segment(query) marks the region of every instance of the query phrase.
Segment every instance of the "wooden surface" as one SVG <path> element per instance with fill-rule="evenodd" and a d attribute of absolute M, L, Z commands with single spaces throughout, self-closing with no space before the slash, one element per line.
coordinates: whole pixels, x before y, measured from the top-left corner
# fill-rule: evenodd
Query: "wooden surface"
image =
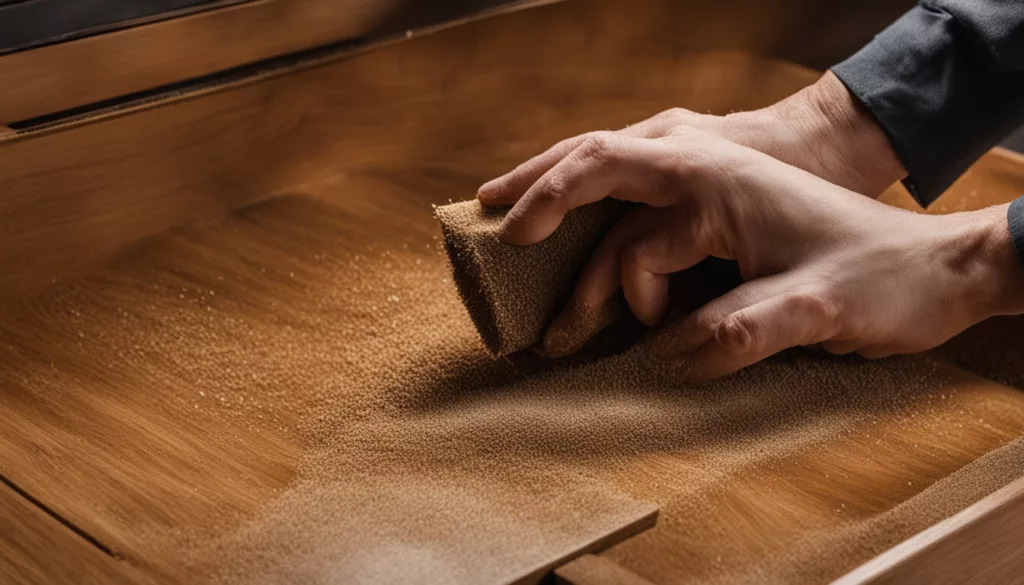
<path fill-rule="evenodd" d="M 402 32 L 389 29 L 389 22 L 402 13 L 405 3 L 400 0 L 252 0 L 239 4 L 233 3 L 192 14 L 63 43 L 0 56 L 0 78 L 5 79 L 5 92 L 0 97 L 0 123 L 14 124 L 40 117 L 202 77 L 324 45 L 352 41 L 366 46 L 403 40 Z M 419 18 L 415 23 L 429 31 L 473 19 L 560 0 L 521 0 L 460 16 L 444 8 L 435 9 L 454 18 L 453 23 Z"/>
<path fill-rule="evenodd" d="M 258 81 L 200 93 L 203 99 L 182 97 L 0 142 L 1 216 L 9 219 L 0 231 L 0 297 L 24 295 L 94 265 L 133 240 L 258 199 L 297 190 L 339 174 L 369 168 L 444 166 L 483 180 L 565 135 L 607 125 L 624 125 L 678 104 L 719 112 L 765 105 L 812 81 L 813 75 L 799 68 L 728 53 L 712 58 L 685 52 L 691 40 L 672 31 L 638 42 L 656 17 L 644 11 L 630 12 L 636 21 L 623 20 L 615 1 L 538 8 L 490 22 L 483 22 L 345 60 L 336 60 Z M 647 75 L 636 75 L 640 61 Z"/>
<path fill-rule="evenodd" d="M 834 585 L 925 583 L 938 585 L 967 583 L 984 584 L 1005 584 L 1024 583 L 1024 552 L 1021 548 L 1021 538 L 1024 533 L 1024 477 L 951 517 L 909 539 L 836 581 Z"/>
<path fill-rule="evenodd" d="M 0 56 L 0 74 L 5 90 L 0 96 L 0 125 L 73 108 L 215 72 L 291 52 L 375 33 L 379 26 L 386 27 L 406 4 L 398 0 L 256 0 L 244 4 L 123 30 L 33 50 Z M 756 51 L 823 68 L 851 53 L 913 2 L 909 1 L 874 0 L 870 2 L 835 6 L 811 0 L 778 0 L 771 2 L 736 0 L 726 3 L 704 0 L 683 5 L 665 1 L 649 13 L 665 15 L 648 23 L 652 33 L 671 45 L 686 44 L 690 47 Z M 694 26 L 695 19 L 708 26 Z M 667 40 L 674 31 L 678 39 Z M 585 5 L 574 10 L 590 11 Z M 602 34 L 619 35 L 606 29 Z"/>
<path fill-rule="evenodd" d="M 22 52 L 0 56 L 0 78 L 5 79 L 5 90 L 0 97 L 0 123 L 9 123 L 59 111 L 191 78 L 281 54 L 354 37 L 368 30 L 393 3 L 367 0 L 326 1 L 320 0 L 256 0 L 251 2 Z"/>
<path fill-rule="evenodd" d="M 242 0 L 152 0 L 127 3 L 112 1 L 92 0 L 88 2 L 67 3 L 62 0 L 20 0 L 13 2 L 0 2 L 0 54 L 74 39 L 182 15 L 212 7 L 214 3 L 225 4 Z"/>
<path fill-rule="evenodd" d="M 477 185 L 566 135 L 602 127 L 617 127 L 675 105 L 720 112 L 768 104 L 815 79 L 805 69 L 737 53 L 688 53 L 731 22 L 724 13 L 684 35 L 658 12 L 613 10 L 615 2 L 577 2 L 501 17 L 348 59 L 320 63 L 281 75 L 0 141 L 0 215 L 12 219 L 0 229 L 0 281 L 9 298 L 0 322 L 1 472 L 149 575 L 168 581 L 192 582 L 212 553 L 227 551 L 253 566 L 286 549 L 280 565 L 312 570 L 305 556 L 344 539 L 330 529 L 357 528 L 346 523 L 346 475 L 321 484 L 308 481 L 322 462 L 381 471 L 380 460 L 345 462 L 368 450 L 317 433 L 324 427 L 367 431 L 359 415 L 409 389 L 375 385 L 391 371 L 417 367 L 444 348 L 472 342 L 471 327 L 437 347 L 415 345 L 391 332 L 394 323 L 460 324 L 460 314 L 439 308 L 448 293 L 429 205 L 470 196 Z M 761 412 L 756 386 L 714 397 L 724 411 L 698 423 L 697 441 L 685 436 L 639 453 L 630 442 L 648 427 L 603 411 L 575 440 L 605 447 L 615 455 L 614 474 L 597 464 L 612 455 L 597 451 L 567 462 L 533 437 L 560 436 L 564 416 L 511 436 L 513 450 L 494 449 L 472 433 L 448 457 L 421 457 L 439 468 L 511 454 L 532 467 L 507 481 L 525 490 L 550 488 L 546 467 L 593 471 L 630 497 L 664 505 L 658 527 L 607 552 L 609 559 L 658 584 L 712 576 L 725 564 L 773 557 L 816 530 L 835 530 L 894 508 L 959 468 L 1018 436 L 1024 427 L 1024 397 L 1012 389 L 948 368 L 943 383 L 908 391 L 912 400 L 892 409 L 866 407 L 854 394 L 878 397 L 907 390 L 880 385 L 836 393 L 843 380 L 803 386 L 800 395 L 843 434 L 811 432 L 809 417 L 750 429 L 737 427 L 736 412 Z M 464 425 L 482 424 L 487 437 L 506 437 L 506 426 L 486 426 L 489 395 L 452 396 L 443 412 L 469 410 Z M 694 470 L 733 448 L 748 458 L 695 478 Z M 748 448 L 752 437 L 788 444 L 785 453 Z M 355 371 L 345 358 L 369 349 L 380 354 Z M 413 448 L 454 434 L 427 434 L 390 447 Z M 196 219 L 205 222 L 131 246 L 141 238 Z M 215 217 L 238 204 L 289 194 L 251 208 Z M 40 297 L 9 297 L 59 281 Z M 527 423 L 543 414 L 526 404 L 518 411 Z M 699 434 L 717 426 L 729 431 L 724 441 Z M 845 364 L 851 371 L 884 372 L 884 366 Z M 443 414 L 413 411 L 410 426 Z M 316 505 L 290 507 L 298 492 Z M 390 266 L 419 267 L 403 277 Z M 486 541 L 467 526 L 467 540 Z M 896 360 L 891 368 L 922 367 Z M 238 533 L 254 537 L 240 548 Z"/>
<path fill-rule="evenodd" d="M 560 567 L 553 571 L 553 582 L 558 585 L 654 585 L 649 581 L 642 578 L 605 557 L 594 555 L 585 555 Z"/>
<path fill-rule="evenodd" d="M 0 583 L 14 585 L 47 585 L 55 583 L 78 583 L 82 585 L 113 585 L 149 582 L 128 564 L 108 555 L 41 510 L 4 483 L 0 483 Z"/>
<path fill-rule="evenodd" d="M 609 567 L 610 561 L 592 561 L 599 558 L 596 554 L 618 543 L 640 534 L 656 525 L 659 510 L 651 505 L 648 512 L 637 516 L 633 522 L 619 527 L 583 546 L 574 547 L 570 550 L 556 551 L 550 561 L 546 562 L 518 581 L 516 585 L 523 585 L 541 583 L 552 574 L 566 574 L 564 569 L 568 568 L 568 574 L 578 574 L 579 567 L 593 567 L 597 565 L 604 567 L 607 574 L 615 574 L 620 578 L 629 573 L 622 568 L 618 573 L 611 573 L 615 570 Z M 643 585 L 642 581 L 621 583 L 621 585 Z M 604 585 L 599 580 L 591 585 Z M 600 571 L 595 569 L 595 575 Z"/>

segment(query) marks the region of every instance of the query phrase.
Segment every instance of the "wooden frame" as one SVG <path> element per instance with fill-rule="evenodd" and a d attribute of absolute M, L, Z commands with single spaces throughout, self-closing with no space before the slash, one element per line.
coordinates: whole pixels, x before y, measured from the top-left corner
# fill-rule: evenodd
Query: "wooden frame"
<path fill-rule="evenodd" d="M 980 583 L 1015 583 L 1024 573 L 1024 556 L 1021 552 L 1021 545 L 1024 540 L 1024 478 L 1021 478 L 960 512 L 894 547 L 835 581 L 835 585 L 916 583 L 943 584 Z"/>
<path fill-rule="evenodd" d="M 457 51 L 422 39 L 422 59 L 391 66 L 385 58 L 366 63 L 350 58 L 366 49 L 340 49 L 238 80 L 93 113 L 58 124 L 17 133 L 0 131 L 0 215 L 8 221 L 0 228 L 0 279 L 4 294 L 21 294 L 77 274 L 140 238 L 262 198 L 290 192 L 313 192 L 346 172 L 373 171 L 399 160 L 410 168 L 433 167 L 455 174 L 460 162 L 479 156 L 479 149 L 501 138 L 510 146 L 486 162 L 496 171 L 557 137 L 536 136 L 508 121 L 501 135 L 476 126 L 501 100 L 456 92 L 458 75 L 436 77 L 437 64 L 461 55 L 480 41 L 468 32 L 458 37 Z M 844 583 L 876 582 L 921 576 L 940 560 L 971 558 L 983 547 L 981 570 L 1013 570 L 1021 565 L 993 561 L 1021 539 L 1024 478 L 897 547 L 845 577 Z M 314 33 L 254 43 L 231 58 L 247 61 L 246 54 L 272 54 L 347 30 L 340 20 L 324 19 Z M 28 90 L 0 96 L 0 110 L 34 114 L 75 103 L 55 90 L 40 104 L 32 104 Z M 1019 156 L 996 149 L 977 168 L 997 171 L 1020 163 Z M 452 160 L 439 160 L 431 150 L 439 130 L 454 126 L 461 132 L 447 144 Z M 558 96 L 557 77 L 569 68 L 531 77 L 532 90 Z M 651 100 L 621 114 L 624 122 L 666 107 L 664 100 Z M 270 12 L 231 14 L 213 11 L 258 28 Z M 766 87 L 760 99 L 771 101 L 793 90 L 793 82 Z M 1019 185 L 1010 177 L 985 203 L 1007 199 Z M 518 86 L 513 82 L 494 82 L 485 97 L 505 96 Z M 101 98 L 126 88 L 108 89 L 98 81 L 81 94 Z M 742 73 L 750 60 L 726 53 L 721 62 Z M 298 22 L 317 12 L 309 2 L 290 8 Z M 813 80 L 811 72 L 780 64 L 795 79 Z M 138 61 L 138 84 L 149 83 L 147 64 Z M 498 54 L 510 40 L 498 36 L 488 39 Z M 268 0 L 252 3 L 267 11 L 281 3 Z M 64 79 L 39 82 L 53 88 L 67 87 Z M 736 79 L 725 74 L 714 82 L 728 87 Z M 26 83 L 31 69 L 26 62 L 18 70 Z M 89 47 L 98 56 L 115 45 Z M 579 129 L 586 129 L 586 113 L 579 117 Z M 0 73 L 11 63 L 0 57 Z M 695 70 L 702 65 L 696 60 L 685 64 Z M 120 217 L 111 217 L 109 209 L 119 209 Z M 168 78 L 188 72 L 176 69 Z M 422 62 L 436 67 L 418 69 Z M 949 571 L 938 576 L 963 575 Z"/>
<path fill-rule="evenodd" d="M 0 95 L 0 126 L 106 100 L 323 45 L 362 37 L 371 32 L 398 2 L 370 0 L 253 0 L 242 3 L 204 9 L 196 13 L 124 29 L 110 33 L 0 56 L 0 77 L 4 88 Z M 466 20 L 560 0 L 524 0 L 441 25 L 450 26 Z"/>

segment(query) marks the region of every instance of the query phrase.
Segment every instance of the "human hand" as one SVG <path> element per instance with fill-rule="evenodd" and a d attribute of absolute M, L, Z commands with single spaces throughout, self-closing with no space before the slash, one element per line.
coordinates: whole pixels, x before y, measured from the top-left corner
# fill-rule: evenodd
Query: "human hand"
<path fill-rule="evenodd" d="M 887 187 L 904 176 L 906 172 L 885 136 L 869 113 L 864 110 L 836 76 L 829 71 L 814 84 L 771 106 L 757 110 L 720 116 L 696 113 L 682 108 L 673 108 L 616 132 L 623 136 L 645 138 L 663 138 L 691 129 L 703 130 L 739 144 L 750 147 L 851 190 L 875 198 Z M 589 133 L 565 140 L 520 166 L 516 171 L 484 186 L 483 192 L 492 187 L 523 194 L 544 172 L 595 134 Z"/>
<path fill-rule="evenodd" d="M 549 351 L 560 331 L 578 327 L 587 310 L 603 306 L 621 288 L 632 311 L 647 325 L 658 325 L 668 310 L 668 275 L 689 268 L 708 256 L 737 260 L 745 283 L 666 329 L 667 354 L 677 356 L 694 352 L 692 378 L 703 379 L 725 375 L 789 347 L 821 343 L 827 351 L 877 357 L 930 349 L 989 315 L 1022 312 L 1024 275 L 1009 238 L 1005 207 L 945 216 L 927 216 L 892 208 L 709 132 L 684 127 L 660 138 L 645 138 L 626 133 L 597 133 L 570 147 L 549 153 L 482 187 L 478 197 L 483 204 L 514 204 L 501 227 L 503 242 L 527 246 L 552 234 L 570 209 L 611 196 L 645 204 L 627 214 L 606 237 L 586 267 L 568 307 L 544 337 Z"/>

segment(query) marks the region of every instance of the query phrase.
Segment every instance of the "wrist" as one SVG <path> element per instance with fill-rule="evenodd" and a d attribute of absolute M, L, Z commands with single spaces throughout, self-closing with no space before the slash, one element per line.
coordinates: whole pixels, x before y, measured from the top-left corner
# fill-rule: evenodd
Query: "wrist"
<path fill-rule="evenodd" d="M 955 265 L 961 267 L 967 284 L 963 298 L 964 304 L 973 308 L 976 321 L 1000 315 L 1024 314 L 1024 264 L 1018 256 L 1011 237 L 1007 218 L 1008 204 L 971 212 L 951 215 L 950 218 L 961 217 L 968 233 L 958 237 L 957 230 L 951 230 L 951 236 L 959 241 L 960 259 Z"/>
<path fill-rule="evenodd" d="M 906 172 L 884 133 L 869 113 L 863 108 L 834 74 L 827 72 L 818 82 L 765 109 L 748 113 L 743 123 L 757 129 L 752 139 L 770 151 L 755 145 L 751 146 L 853 191 L 875 197 L 896 181 L 904 177 Z"/>

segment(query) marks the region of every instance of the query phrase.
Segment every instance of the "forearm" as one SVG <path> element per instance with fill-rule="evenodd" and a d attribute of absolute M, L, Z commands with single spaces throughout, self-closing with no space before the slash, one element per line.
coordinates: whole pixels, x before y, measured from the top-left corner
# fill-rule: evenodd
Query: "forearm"
<path fill-rule="evenodd" d="M 906 175 L 902 164 L 875 120 L 857 101 L 835 75 L 829 71 L 814 84 L 771 106 L 760 110 L 732 114 L 724 118 L 725 133 L 737 142 L 769 154 L 787 163 L 813 173 L 831 182 L 861 194 L 876 197 L 886 188 Z"/>

